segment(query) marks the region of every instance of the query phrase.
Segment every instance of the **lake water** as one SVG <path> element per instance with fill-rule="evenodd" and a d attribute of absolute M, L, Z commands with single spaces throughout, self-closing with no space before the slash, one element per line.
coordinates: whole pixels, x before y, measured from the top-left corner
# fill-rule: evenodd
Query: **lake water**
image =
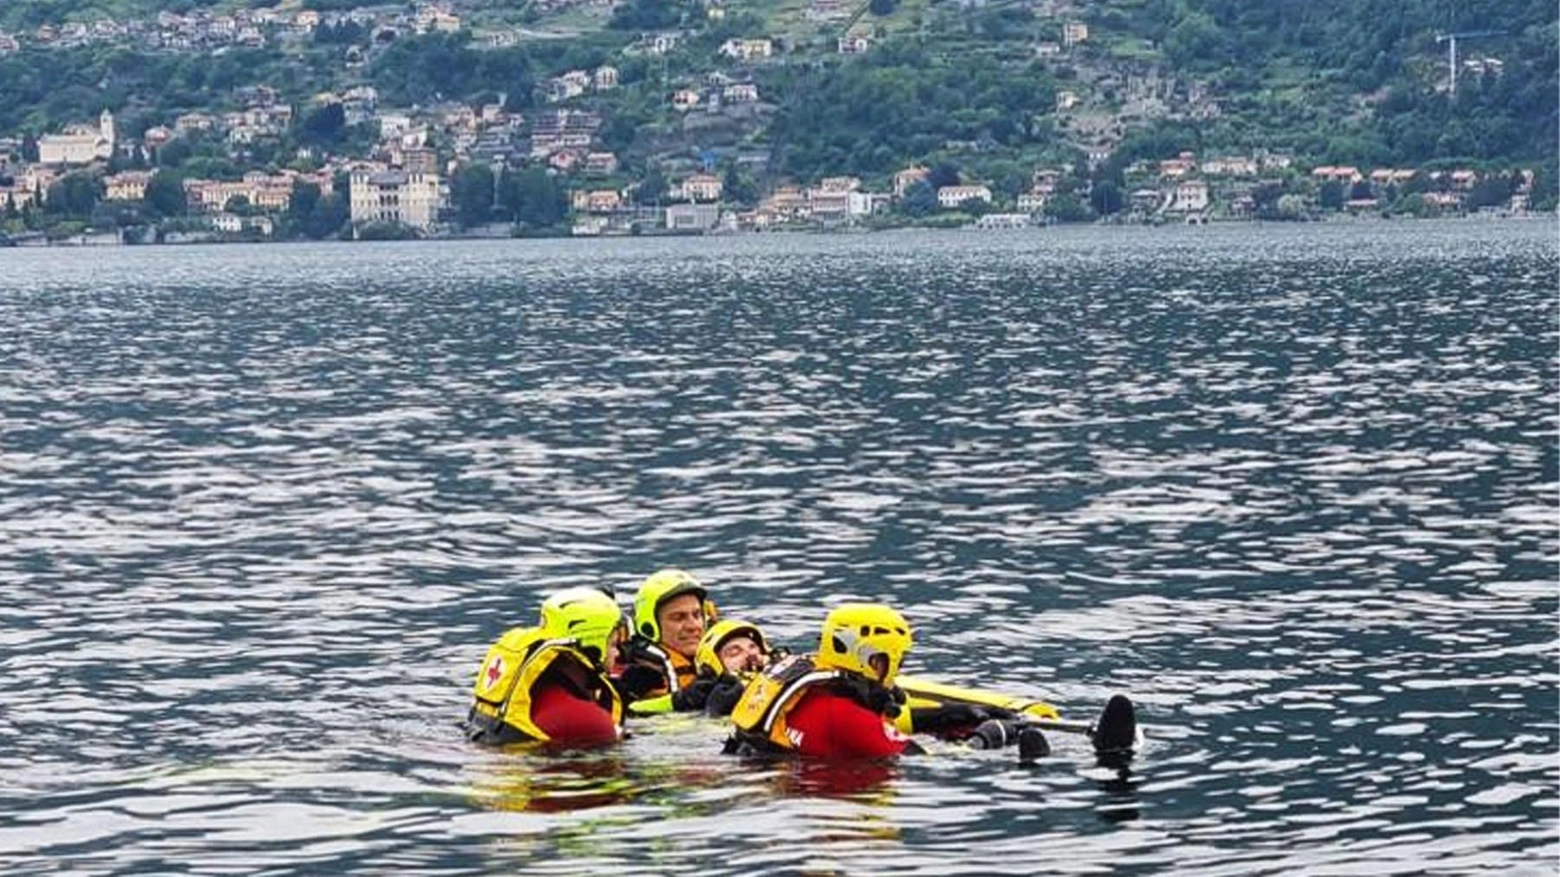
<path fill-rule="evenodd" d="M 1540 221 L 591 241 L 0 251 L 0 860 L 6 873 L 757 874 L 1553 874 L 1560 851 L 1557 227 Z M 502 755 L 467 746 L 455 728 L 485 646 L 508 626 L 533 620 L 541 594 L 569 584 L 610 583 L 626 597 L 642 576 L 665 564 L 696 571 L 727 613 L 760 620 L 775 639 L 810 649 L 826 605 L 852 597 L 893 602 L 917 631 L 910 670 L 1048 699 L 1085 720 L 1116 690 L 1134 696 L 1149 739 L 1126 773 L 1096 765 L 1081 740 L 1053 734 L 1054 756 L 1030 768 L 1005 753 L 948 752 L 891 766 L 748 765 L 717 755 L 721 728 L 692 718 L 642 722 L 618 751 L 572 758 Z"/>

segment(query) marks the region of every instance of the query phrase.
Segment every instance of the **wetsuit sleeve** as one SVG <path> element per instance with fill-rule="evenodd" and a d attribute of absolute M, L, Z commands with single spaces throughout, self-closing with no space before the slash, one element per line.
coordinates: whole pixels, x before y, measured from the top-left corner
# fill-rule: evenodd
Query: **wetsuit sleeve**
<path fill-rule="evenodd" d="M 800 735 L 799 750 L 802 754 L 827 758 L 878 758 L 899 755 L 905 750 L 908 739 L 887 724 L 883 716 L 868 709 L 852 699 L 825 691 L 814 691 L 807 694 L 787 715 L 787 725 Z"/>
<path fill-rule="evenodd" d="M 675 711 L 673 697 L 670 693 L 656 696 L 634 700 L 629 703 L 629 710 L 636 715 L 656 715 L 670 713 Z"/>
<path fill-rule="evenodd" d="M 548 735 L 553 742 L 564 744 L 593 745 L 616 742 L 619 738 L 619 730 L 608 711 L 598 704 L 575 696 L 559 684 L 543 683 L 532 699 L 531 717 L 534 724 Z"/>

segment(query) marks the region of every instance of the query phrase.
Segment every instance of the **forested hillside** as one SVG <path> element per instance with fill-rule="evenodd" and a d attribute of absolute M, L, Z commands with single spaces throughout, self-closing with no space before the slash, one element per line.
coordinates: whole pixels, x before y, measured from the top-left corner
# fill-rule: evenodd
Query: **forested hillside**
<path fill-rule="evenodd" d="M 612 217 L 619 232 L 670 202 L 765 212 L 766 221 L 860 221 L 892 211 L 898 222 L 957 223 L 994 210 L 1071 222 L 1122 216 L 1304 219 L 1343 211 L 1426 216 L 1480 210 L 1553 209 L 1558 199 L 1557 7 L 1525 0 L 512 0 L 420 0 L 385 5 L 336 0 L 8 0 L 0 11 L 0 227 L 183 224 L 191 213 L 278 218 L 281 235 L 334 235 L 344 229 L 348 179 L 357 169 L 423 167 L 441 176 L 440 202 L 417 221 L 421 228 L 511 223 L 518 229 L 564 229 L 568 217 Z M 714 212 L 683 217 L 707 228 Z"/>
<path fill-rule="evenodd" d="M 199 109 L 224 110 L 236 86 L 268 84 L 294 100 L 359 83 L 375 85 L 385 103 L 407 104 L 503 96 L 512 109 L 535 106 L 539 84 L 567 70 L 615 62 L 623 68 L 625 88 L 599 107 L 641 125 L 676 124 L 663 93 L 723 67 L 716 49 L 730 37 L 772 37 L 784 48 L 766 63 L 739 65 L 776 110 L 765 128 L 726 135 L 774 146 L 776 169 L 804 177 L 832 170 L 884 174 L 905 161 L 953 150 L 996 165 L 1097 142 L 1138 154 L 1178 149 L 1284 149 L 1319 160 L 1371 164 L 1448 160 L 1529 161 L 1551 156 L 1556 142 L 1556 8 L 1529 0 L 1227 0 L 882 0 L 844 4 L 836 17 L 810 20 L 795 0 L 731 0 L 719 6 L 674 0 L 629 0 L 616 6 L 458 2 L 446 5 L 462 22 L 459 34 L 373 34 L 359 24 L 326 25 L 304 39 L 269 38 L 262 46 L 170 49 L 146 37 L 159 12 L 320 11 L 382 10 L 388 7 L 342 0 L 234 3 L 229 0 L 15 0 L 0 7 L 0 26 L 18 45 L 0 57 L 0 130 L 40 133 L 111 107 L 134 120 Z M 37 40 L 38 30 L 104 22 L 144 24 L 116 39 Z M 1462 59 L 1496 59 L 1500 72 L 1463 70 L 1452 98 L 1442 33 L 1465 33 Z M 681 32 L 677 51 L 653 62 L 625 52 L 647 31 Z M 1069 21 L 1087 25 L 1087 38 L 1045 57 Z M 836 39 L 848 33 L 870 38 L 873 48 L 857 56 L 836 52 Z M 1060 90 L 1078 104 L 1065 114 L 1056 108 Z M 343 63 L 354 44 L 364 63 Z M 520 36 L 507 42 L 490 39 L 507 29 Z"/>

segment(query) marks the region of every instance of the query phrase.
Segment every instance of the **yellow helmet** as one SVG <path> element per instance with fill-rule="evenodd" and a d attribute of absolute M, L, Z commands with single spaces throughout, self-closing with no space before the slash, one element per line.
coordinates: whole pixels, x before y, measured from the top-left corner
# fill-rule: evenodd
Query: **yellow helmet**
<path fill-rule="evenodd" d="M 733 619 L 717 621 L 704 634 L 700 641 L 695 656 L 695 667 L 700 674 L 723 675 L 727 672 L 719 656 L 719 651 L 728 639 L 738 636 L 745 636 L 751 638 L 763 652 L 768 652 L 768 647 L 760 629 L 754 623 Z"/>
<path fill-rule="evenodd" d="M 859 674 L 878 681 L 885 686 L 892 686 L 912 640 L 910 627 L 901 614 L 884 604 L 849 603 L 840 605 L 831 611 L 824 622 L 816 666 L 822 669 L 835 669 Z"/>
<path fill-rule="evenodd" d="M 656 616 L 658 610 L 665 601 L 684 594 L 694 594 L 700 602 L 701 610 L 708 614 L 707 591 L 696 577 L 680 569 L 670 568 L 661 570 L 646 578 L 639 588 L 634 601 L 634 624 L 636 632 L 651 642 L 659 642 L 661 638 L 660 626 Z"/>
<path fill-rule="evenodd" d="M 574 640 L 581 652 L 591 657 L 598 668 L 604 667 L 609 645 L 622 642 L 627 633 L 622 611 L 614 600 L 599 589 L 588 587 L 573 587 L 553 594 L 543 602 L 541 610 L 541 630 L 550 639 Z"/>

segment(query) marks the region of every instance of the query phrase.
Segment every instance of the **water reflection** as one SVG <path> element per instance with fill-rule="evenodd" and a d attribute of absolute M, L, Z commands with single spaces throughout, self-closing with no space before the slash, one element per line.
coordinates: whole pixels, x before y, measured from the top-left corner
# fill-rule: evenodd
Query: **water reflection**
<path fill-rule="evenodd" d="M 474 767 L 471 782 L 472 798 L 480 806 L 499 811 L 553 813 L 592 809 L 631 803 L 654 792 L 659 783 L 645 781 L 638 771 L 630 772 L 628 762 L 619 755 L 591 757 L 547 756 L 540 752 L 525 753 L 510 751 L 507 756 L 489 759 Z"/>
<path fill-rule="evenodd" d="M 669 807 L 675 812 L 697 812 L 724 807 L 738 800 L 802 797 L 830 798 L 888 807 L 894 802 L 893 785 L 901 777 L 895 762 L 878 760 L 824 762 L 791 758 L 739 758 L 735 756 L 713 756 L 707 751 L 690 752 L 687 757 L 632 755 L 619 751 L 549 753 L 541 749 L 515 745 L 498 752 L 481 750 L 466 768 L 472 803 L 496 811 L 554 813 L 637 804 Z M 734 797 L 724 797 L 713 792 L 726 792 Z"/>
<path fill-rule="evenodd" d="M 1109 823 L 1123 823 L 1139 819 L 1142 815 L 1139 797 L 1139 788 L 1146 778 L 1134 772 L 1131 765 L 1132 755 L 1123 753 L 1101 754 L 1098 759 L 1099 769 L 1106 775 L 1095 777 L 1095 781 L 1104 795 L 1095 809 L 1100 818 Z"/>
<path fill-rule="evenodd" d="M 895 763 L 878 760 L 867 760 L 848 762 L 825 762 L 785 758 L 773 766 L 778 777 L 774 787 L 775 793 L 782 796 L 806 796 L 839 799 L 877 806 L 891 806 L 895 799 L 892 783 L 899 775 Z"/>

